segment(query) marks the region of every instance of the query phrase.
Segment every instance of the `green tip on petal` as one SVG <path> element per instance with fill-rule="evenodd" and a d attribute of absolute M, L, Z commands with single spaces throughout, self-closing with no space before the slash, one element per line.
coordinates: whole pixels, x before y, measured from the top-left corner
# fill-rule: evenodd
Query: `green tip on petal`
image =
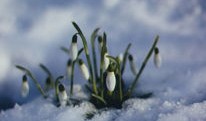
<path fill-rule="evenodd" d="M 98 42 L 101 43 L 103 42 L 103 40 L 101 36 L 98 36 Z"/>
<path fill-rule="evenodd" d="M 46 82 L 47 85 L 50 85 L 51 83 L 51 78 L 49 77 L 47 77 Z"/>
<path fill-rule="evenodd" d="M 157 48 L 156 46 L 154 50 L 155 54 L 158 54 L 159 52 L 158 46 Z"/>
<path fill-rule="evenodd" d="M 67 66 L 71 66 L 72 64 L 72 60 L 70 58 L 67 63 Z"/>
<path fill-rule="evenodd" d="M 79 65 L 82 65 L 84 63 L 82 59 L 79 59 Z"/>
<path fill-rule="evenodd" d="M 25 76 L 24 74 L 22 78 L 23 82 L 25 82 L 27 81 L 27 78 L 26 73 Z"/>
<path fill-rule="evenodd" d="M 129 61 L 133 61 L 133 57 L 130 53 L 128 57 Z"/>
<path fill-rule="evenodd" d="M 58 87 L 60 92 L 66 91 L 65 90 L 65 86 L 64 88 L 63 84 L 60 83 Z"/>
<path fill-rule="evenodd" d="M 72 39 L 72 43 L 77 43 L 77 35 L 75 35 L 77 34 L 73 35 Z"/>
<path fill-rule="evenodd" d="M 110 72 L 114 72 L 114 68 L 112 64 L 109 64 L 107 71 Z"/>

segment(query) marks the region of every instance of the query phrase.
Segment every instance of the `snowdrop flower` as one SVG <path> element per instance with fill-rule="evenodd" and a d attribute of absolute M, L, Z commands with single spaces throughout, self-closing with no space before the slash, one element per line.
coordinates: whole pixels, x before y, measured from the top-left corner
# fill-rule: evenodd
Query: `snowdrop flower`
<path fill-rule="evenodd" d="M 77 40 L 77 35 L 75 34 L 72 39 L 72 42 L 70 46 L 70 55 L 72 59 L 72 61 L 76 60 L 78 53 Z"/>
<path fill-rule="evenodd" d="M 113 71 L 111 64 L 108 68 L 107 73 L 106 79 L 106 83 L 107 89 L 111 92 L 113 92 L 115 88 L 116 82 L 116 78 L 114 73 L 114 69 Z"/>
<path fill-rule="evenodd" d="M 128 56 L 130 67 L 130 68 L 133 74 L 136 75 L 138 73 L 137 68 L 132 55 L 131 54 Z"/>
<path fill-rule="evenodd" d="M 22 97 L 26 97 L 29 93 L 29 85 L 27 80 L 27 76 L 25 74 L 22 78 L 22 88 L 21 93 Z"/>
<path fill-rule="evenodd" d="M 154 50 L 154 63 L 157 68 L 160 68 L 162 63 L 162 59 L 159 53 L 159 49 L 156 47 Z"/>
<path fill-rule="evenodd" d="M 104 55 L 104 67 L 103 65 L 104 69 L 103 67 L 104 71 L 106 71 L 109 66 L 110 62 L 109 58 L 107 57 L 108 55 L 107 51 Z"/>
<path fill-rule="evenodd" d="M 89 80 L 90 77 L 89 72 L 87 67 L 81 58 L 80 60 L 79 58 L 79 63 L 80 69 L 82 74 L 85 79 L 85 80 Z"/>
<path fill-rule="evenodd" d="M 59 93 L 58 94 L 59 101 L 61 106 L 66 106 L 67 104 L 68 97 L 65 89 L 64 85 L 60 83 L 58 86 Z"/>
<path fill-rule="evenodd" d="M 68 79 L 70 79 L 72 74 L 72 60 L 70 58 L 67 63 L 67 73 Z"/>

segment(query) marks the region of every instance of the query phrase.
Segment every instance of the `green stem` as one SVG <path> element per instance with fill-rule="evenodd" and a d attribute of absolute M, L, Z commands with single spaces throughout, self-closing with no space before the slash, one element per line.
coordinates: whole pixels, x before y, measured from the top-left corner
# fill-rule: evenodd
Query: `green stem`
<path fill-rule="evenodd" d="M 104 56 L 107 50 L 106 49 L 106 41 L 103 41 L 103 45 L 101 49 L 101 53 L 100 62 L 100 77 L 101 91 L 101 97 L 104 98 L 104 81 L 103 78 L 104 80 L 103 73 L 104 68 L 103 70 L 104 66 Z M 102 39 L 101 35 L 100 38 L 101 39 Z"/>
<path fill-rule="evenodd" d="M 81 48 L 78 52 L 77 59 L 76 60 L 72 62 L 72 69 L 71 76 L 70 89 L 70 95 L 72 96 L 73 95 L 73 91 L 74 77 L 74 70 L 75 64 L 83 50 L 83 48 Z"/>
<path fill-rule="evenodd" d="M 44 98 L 47 98 L 47 96 L 43 89 L 42 90 L 41 86 L 36 79 L 29 70 L 23 67 L 24 66 L 16 65 L 16 69 L 17 68 L 26 73 L 33 81 L 37 88 Z"/>
<path fill-rule="evenodd" d="M 52 74 L 46 66 L 42 64 L 38 65 L 45 71 L 51 80 L 53 85 L 54 82 L 54 79 Z"/>
<path fill-rule="evenodd" d="M 128 52 L 131 46 L 131 43 L 129 43 L 124 53 L 122 65 L 121 72 L 122 75 L 124 72 L 124 71 L 126 64 Z"/>
<path fill-rule="evenodd" d="M 78 33 L 80 36 L 82 40 L 84 47 L 84 49 L 86 57 L 88 64 L 91 77 L 93 90 L 95 94 L 98 94 L 96 85 L 96 81 L 95 81 L 92 67 L 91 63 L 91 59 L 90 59 L 88 47 L 86 39 L 83 34 L 81 30 L 78 25 L 74 22 L 72 22 L 73 25 L 78 32 Z"/>
<path fill-rule="evenodd" d="M 95 40 L 97 36 L 97 32 L 99 31 L 99 28 L 96 28 L 93 32 L 91 36 L 91 41 L 92 49 L 93 59 L 94 69 L 95 73 L 94 71 L 95 75 L 95 79 L 98 80 L 98 76 L 97 63 L 96 58 L 95 45 Z"/>
<path fill-rule="evenodd" d="M 70 94 L 72 97 L 73 93 L 73 86 L 74 74 L 74 70 L 75 62 L 77 61 L 73 61 L 72 64 L 72 69 L 71 76 L 70 89 Z"/>
<path fill-rule="evenodd" d="M 106 106 L 107 103 L 103 98 L 95 94 L 92 94 L 93 97 L 99 100 L 105 104 Z"/>
<path fill-rule="evenodd" d="M 140 76 L 142 73 L 148 61 L 151 56 L 153 51 L 156 46 L 157 43 L 159 39 L 159 36 L 156 36 L 155 40 L 151 48 L 143 62 L 140 69 L 133 82 L 130 88 L 128 89 L 127 96 L 130 97 L 135 88 Z"/>

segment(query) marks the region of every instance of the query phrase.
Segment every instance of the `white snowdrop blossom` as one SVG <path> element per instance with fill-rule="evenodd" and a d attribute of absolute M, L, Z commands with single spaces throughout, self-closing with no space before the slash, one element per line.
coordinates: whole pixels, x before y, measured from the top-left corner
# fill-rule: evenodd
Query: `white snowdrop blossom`
<path fill-rule="evenodd" d="M 77 35 L 74 35 L 72 39 L 72 42 L 70 46 L 70 55 L 72 59 L 72 61 L 76 60 L 78 53 L 77 40 Z"/>
<path fill-rule="evenodd" d="M 80 59 L 79 62 L 80 69 L 82 74 L 85 79 L 85 80 L 89 80 L 90 77 L 88 68 L 87 67 L 83 61 L 83 60 Z"/>
<path fill-rule="evenodd" d="M 59 92 L 58 95 L 59 101 L 61 106 L 63 106 L 63 107 L 67 105 L 68 97 L 64 86 L 62 85 L 64 84 L 59 84 L 58 87 Z"/>
<path fill-rule="evenodd" d="M 130 55 L 128 56 L 129 60 L 130 68 L 133 74 L 135 75 L 139 72 L 138 71 L 137 67 L 135 63 L 132 55 Z"/>
<path fill-rule="evenodd" d="M 105 53 L 104 56 L 104 67 L 103 65 L 104 69 L 103 67 L 104 71 L 106 71 L 110 63 L 110 61 L 108 57 L 107 58 L 108 54 L 109 53 Z"/>
<path fill-rule="evenodd" d="M 26 97 L 29 93 L 29 86 L 26 75 L 24 75 L 22 80 L 22 84 L 21 93 L 22 97 Z"/>
<path fill-rule="evenodd" d="M 112 92 L 114 91 L 116 83 L 116 79 L 114 71 L 112 70 L 110 66 L 109 67 L 107 72 L 106 81 L 106 86 L 109 91 Z"/>
<path fill-rule="evenodd" d="M 156 47 L 154 50 L 154 63 L 157 68 L 160 68 L 162 64 L 162 59 L 159 53 L 159 49 Z"/>

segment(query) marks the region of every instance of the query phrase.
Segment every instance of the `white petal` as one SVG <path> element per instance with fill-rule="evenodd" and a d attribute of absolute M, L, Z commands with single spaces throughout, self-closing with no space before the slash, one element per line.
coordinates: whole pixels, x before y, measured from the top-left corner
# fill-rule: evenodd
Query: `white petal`
<path fill-rule="evenodd" d="M 76 43 L 71 43 L 70 50 L 70 55 L 73 61 L 76 60 L 78 53 L 78 48 Z"/>
<path fill-rule="evenodd" d="M 110 60 L 109 59 L 107 56 L 108 56 L 108 53 L 105 53 L 104 58 L 104 69 L 103 67 L 104 71 L 106 71 L 109 65 Z"/>
<path fill-rule="evenodd" d="M 160 55 L 161 54 L 155 54 L 154 57 L 154 63 L 157 68 L 160 68 L 162 63 L 162 59 Z"/>
<path fill-rule="evenodd" d="M 22 97 L 26 97 L 29 93 L 29 86 L 28 82 L 22 82 L 22 88 L 21 93 Z"/>
<path fill-rule="evenodd" d="M 84 80 L 89 80 L 89 76 L 90 77 L 88 69 L 86 65 L 84 64 L 80 65 L 81 74 L 82 73 L 84 78 L 86 79 Z"/>
<path fill-rule="evenodd" d="M 61 106 L 66 106 L 68 98 L 66 91 L 62 91 L 64 92 L 59 92 L 58 97 L 59 97 L 59 101 Z"/>
<path fill-rule="evenodd" d="M 107 74 L 106 81 L 106 85 L 108 90 L 112 92 L 113 91 L 114 91 L 116 83 L 116 78 L 114 72 L 108 72 Z"/>

